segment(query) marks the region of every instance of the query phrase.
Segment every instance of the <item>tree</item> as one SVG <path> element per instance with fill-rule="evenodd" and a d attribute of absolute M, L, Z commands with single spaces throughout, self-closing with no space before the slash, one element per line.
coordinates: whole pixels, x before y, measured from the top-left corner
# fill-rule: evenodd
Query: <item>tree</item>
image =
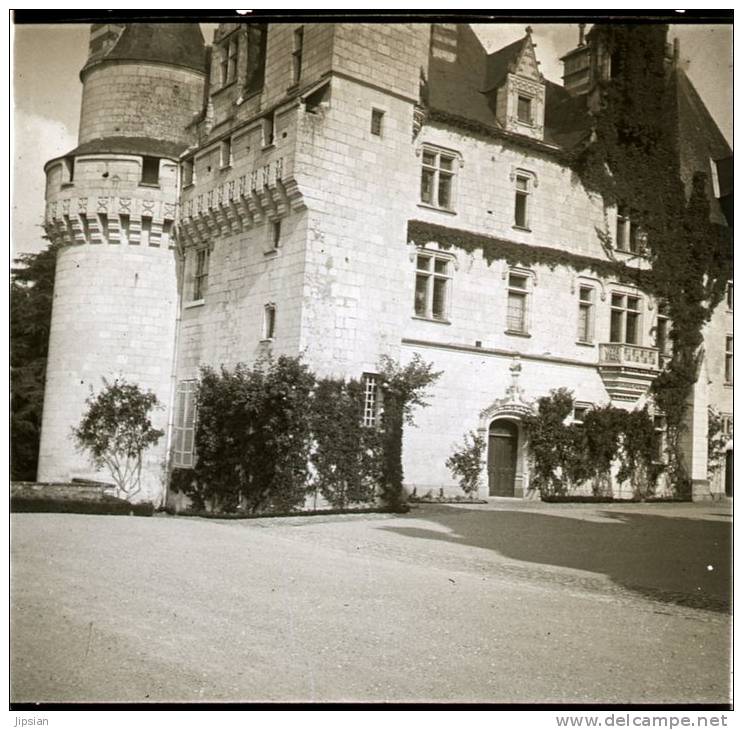
<path fill-rule="evenodd" d="M 72 431 L 80 450 L 89 452 L 93 463 L 98 468 L 107 467 L 116 485 L 116 497 L 131 498 L 141 490 L 142 455 L 146 449 L 156 444 L 164 434 L 163 430 L 153 428 L 149 413 L 155 408 L 162 408 L 155 394 L 151 391 L 143 392 L 138 385 L 128 383 L 123 379 L 108 383 L 104 378 L 104 388 L 95 396 L 91 395 L 86 401 L 87 409 L 78 427 Z"/>
<path fill-rule="evenodd" d="M 11 272 L 10 309 L 10 351 L 11 401 L 10 405 L 11 431 L 10 466 L 12 479 L 32 480 L 36 478 L 49 334 L 51 318 L 57 247 L 50 245 L 39 253 L 19 255 Z"/>
<path fill-rule="evenodd" d="M 459 479 L 460 486 L 466 496 L 472 499 L 478 491 L 481 483 L 481 475 L 483 460 L 486 444 L 484 438 L 474 431 L 470 431 L 469 434 L 465 434 L 462 447 L 456 446 L 454 451 L 446 460 L 446 465 L 454 477 Z"/>

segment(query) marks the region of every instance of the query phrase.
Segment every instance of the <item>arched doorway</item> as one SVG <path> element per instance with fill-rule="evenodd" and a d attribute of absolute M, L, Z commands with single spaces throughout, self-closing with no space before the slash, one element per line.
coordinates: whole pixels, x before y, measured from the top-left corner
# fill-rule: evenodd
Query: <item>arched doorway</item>
<path fill-rule="evenodd" d="M 491 423 L 489 429 L 487 466 L 488 470 L 489 495 L 511 497 L 515 496 L 515 488 L 518 445 L 518 427 L 513 421 L 505 419 L 497 419 Z"/>

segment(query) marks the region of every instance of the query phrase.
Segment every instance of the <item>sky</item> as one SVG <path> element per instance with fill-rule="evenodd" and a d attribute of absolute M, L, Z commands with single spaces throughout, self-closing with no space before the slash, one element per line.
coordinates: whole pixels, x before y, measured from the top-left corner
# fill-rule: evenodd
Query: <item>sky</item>
<path fill-rule="evenodd" d="M 79 72 L 86 60 L 89 26 L 69 25 L 13 25 L 13 154 L 12 253 L 34 252 L 44 247 L 42 223 L 44 208 L 44 163 L 76 147 L 82 86 L 79 80 Z M 679 37 L 681 59 L 691 80 L 729 143 L 733 142 L 732 110 L 733 30 L 732 25 L 671 25 L 668 38 Z M 561 84 L 562 68 L 559 58 L 577 45 L 578 27 L 572 24 L 534 24 L 532 28 L 541 70 L 546 78 Z M 523 24 L 473 25 L 487 52 L 492 52 L 525 35 Z M 216 24 L 201 24 L 207 42 L 211 42 Z"/>

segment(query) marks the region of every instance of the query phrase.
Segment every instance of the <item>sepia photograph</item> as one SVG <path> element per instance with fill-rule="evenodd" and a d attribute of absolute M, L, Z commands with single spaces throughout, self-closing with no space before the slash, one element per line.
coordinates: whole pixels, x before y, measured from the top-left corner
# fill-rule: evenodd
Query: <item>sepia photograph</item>
<path fill-rule="evenodd" d="M 10 705 L 20 726 L 53 709 L 337 707 L 547 709 L 591 726 L 592 707 L 691 711 L 695 727 L 725 725 L 732 705 L 733 325 L 733 11 L 655 13 L 375 11 L 19 11 L 11 12 L 10 375 Z"/>

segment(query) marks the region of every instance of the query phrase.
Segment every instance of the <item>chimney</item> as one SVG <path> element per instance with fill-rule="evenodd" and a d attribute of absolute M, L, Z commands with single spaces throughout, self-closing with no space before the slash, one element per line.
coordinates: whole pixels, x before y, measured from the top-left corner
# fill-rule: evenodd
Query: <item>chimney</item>
<path fill-rule="evenodd" d="M 434 23 L 431 28 L 431 35 L 430 52 L 432 57 L 439 58 L 451 62 L 457 61 L 457 52 L 458 36 L 457 25 L 453 23 Z"/>
<path fill-rule="evenodd" d="M 586 23 L 579 23 L 579 37 L 578 46 L 581 47 L 585 46 L 585 31 Z"/>

